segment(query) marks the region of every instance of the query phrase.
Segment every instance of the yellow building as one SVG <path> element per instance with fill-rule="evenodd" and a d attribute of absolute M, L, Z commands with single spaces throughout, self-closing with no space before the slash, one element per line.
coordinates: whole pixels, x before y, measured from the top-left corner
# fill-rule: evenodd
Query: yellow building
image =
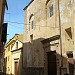
<path fill-rule="evenodd" d="M 24 16 L 25 18 L 24 23 L 25 21 L 24 30 L 24 44 L 25 42 L 24 51 L 24 59 L 25 57 L 24 64 L 24 68 L 26 68 L 25 73 L 28 75 L 46 75 L 64 75 L 66 72 L 70 74 L 70 75 L 74 75 L 74 70 L 75 63 L 74 65 L 75 55 L 75 39 L 74 41 L 75 35 L 75 4 L 75 0 L 32 0 L 24 9 Z"/>
<path fill-rule="evenodd" d="M 5 46 L 5 65 L 6 69 L 4 70 L 6 70 L 6 74 L 11 75 L 9 74 L 18 75 L 20 71 L 20 70 L 22 67 L 22 54 L 23 40 L 23 34 L 15 34 L 15 36 L 11 39 L 9 41 Z"/>

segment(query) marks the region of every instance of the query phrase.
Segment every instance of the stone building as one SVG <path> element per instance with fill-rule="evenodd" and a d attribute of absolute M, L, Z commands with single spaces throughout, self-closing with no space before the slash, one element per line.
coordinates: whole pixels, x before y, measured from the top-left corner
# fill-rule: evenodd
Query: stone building
<path fill-rule="evenodd" d="M 75 33 L 74 27 L 75 29 L 75 0 L 32 0 L 24 9 L 24 16 L 25 18 L 24 23 L 25 21 L 24 29 L 24 45 L 23 56 L 24 54 L 23 61 L 23 66 L 25 70 L 25 74 L 30 75 L 30 74 L 33 75 L 64 75 L 65 73 L 69 73 L 70 75 L 74 75 L 74 69 L 75 49 L 75 39 L 74 41 Z"/>

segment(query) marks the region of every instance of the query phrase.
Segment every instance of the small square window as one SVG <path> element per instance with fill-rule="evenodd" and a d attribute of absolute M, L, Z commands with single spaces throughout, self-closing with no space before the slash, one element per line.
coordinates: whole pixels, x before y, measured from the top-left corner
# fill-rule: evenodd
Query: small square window
<path fill-rule="evenodd" d="M 50 17 L 53 16 L 53 6 L 54 5 L 50 6 Z"/>

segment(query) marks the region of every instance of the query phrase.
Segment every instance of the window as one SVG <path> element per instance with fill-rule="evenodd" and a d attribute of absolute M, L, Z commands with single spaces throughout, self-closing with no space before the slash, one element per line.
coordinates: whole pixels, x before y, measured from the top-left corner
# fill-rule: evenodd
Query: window
<path fill-rule="evenodd" d="M 33 40 L 33 35 L 34 34 L 30 35 L 30 42 L 34 41 Z"/>
<path fill-rule="evenodd" d="M 72 51 L 68 51 L 67 54 L 68 58 L 67 62 L 68 61 L 69 73 L 71 75 L 75 74 L 74 73 L 74 63 L 73 56 L 73 52 Z"/>
<path fill-rule="evenodd" d="M 34 15 L 32 13 L 29 18 L 29 32 L 31 28 L 32 30 L 34 27 Z"/>
<path fill-rule="evenodd" d="M 8 48 L 8 51 L 10 51 L 10 45 Z"/>
<path fill-rule="evenodd" d="M 18 42 L 16 42 L 16 49 L 18 49 Z"/>
<path fill-rule="evenodd" d="M 50 17 L 53 16 L 53 6 L 54 5 L 50 6 Z"/>
<path fill-rule="evenodd" d="M 7 64 L 7 58 L 6 56 L 5 61 Z"/>
<path fill-rule="evenodd" d="M 67 35 L 68 39 L 72 39 L 72 30 L 70 26 L 69 28 L 65 29 L 65 30 L 67 34 L 66 37 Z"/>
<path fill-rule="evenodd" d="M 34 27 L 34 21 L 31 22 L 32 30 Z"/>

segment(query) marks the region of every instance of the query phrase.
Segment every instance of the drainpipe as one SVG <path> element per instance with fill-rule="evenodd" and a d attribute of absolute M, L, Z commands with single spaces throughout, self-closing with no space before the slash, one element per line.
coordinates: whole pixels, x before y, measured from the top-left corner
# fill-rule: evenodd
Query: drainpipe
<path fill-rule="evenodd" d="M 60 15 L 60 11 L 59 0 L 58 1 L 58 10 L 59 22 L 59 28 L 60 40 L 60 75 L 62 75 L 62 70 L 63 64 L 62 51 L 62 39 L 61 28 L 61 24 Z"/>

